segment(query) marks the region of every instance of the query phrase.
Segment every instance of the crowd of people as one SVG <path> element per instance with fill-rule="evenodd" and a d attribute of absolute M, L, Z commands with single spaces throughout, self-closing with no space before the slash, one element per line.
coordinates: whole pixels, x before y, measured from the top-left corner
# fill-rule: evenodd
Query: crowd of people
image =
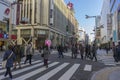
<path fill-rule="evenodd" d="M 30 42 L 29 44 L 24 46 L 22 45 L 16 45 L 18 44 L 12 45 L 8 45 L 8 48 L 5 52 L 3 57 L 3 61 L 6 60 L 7 60 L 6 67 L 5 66 L 6 70 L 4 77 L 5 75 L 5 77 L 9 74 L 11 80 L 12 80 L 11 66 L 12 67 L 14 68 L 12 69 L 16 69 L 18 63 L 19 68 L 21 68 L 21 60 L 25 55 L 26 58 L 24 62 L 24 65 L 27 61 L 28 60 L 29 60 L 29 64 L 31 65 L 31 61 L 33 53 L 32 45 Z"/>
<path fill-rule="evenodd" d="M 34 53 L 34 50 L 31 43 L 30 43 L 26 45 L 20 45 L 14 44 L 16 45 L 9 45 L 8 48 L 5 52 L 4 57 L 3 55 L 3 60 L 4 60 L 9 59 L 7 60 L 6 68 L 6 72 L 4 76 L 7 76 L 9 74 L 11 80 L 12 78 L 11 67 L 13 67 L 13 69 L 16 69 L 17 67 L 17 63 L 19 67 L 18 68 L 21 68 L 21 59 L 24 57 L 26 57 L 24 63 L 25 65 L 28 60 L 30 65 L 32 64 L 32 57 Z M 97 61 L 97 56 L 96 58 L 97 52 L 97 50 L 98 48 L 96 44 L 89 45 L 89 44 L 86 45 L 79 43 L 80 44 L 76 43 L 74 44 L 73 44 L 70 46 L 69 47 L 67 46 L 63 47 L 65 46 L 59 45 L 57 46 L 56 49 L 58 52 L 58 58 L 64 58 L 64 52 L 68 52 L 66 51 L 71 50 L 71 57 L 72 59 L 76 59 L 79 54 L 81 56 L 81 60 L 88 59 Z M 44 66 L 46 66 L 47 69 L 48 67 L 48 61 L 51 50 L 49 46 L 48 45 L 44 45 L 46 46 L 43 46 L 39 48 L 39 52 L 41 53 L 41 57 L 43 58 Z M 120 59 L 120 41 L 119 43 L 116 47 L 114 42 L 112 48 L 113 52 L 113 56 L 116 62 L 118 62 Z M 106 52 L 107 54 L 107 50 L 106 48 Z M 10 56 L 10 58 L 8 59 L 9 56 Z M 12 55 L 11 57 L 10 55 Z"/>
<path fill-rule="evenodd" d="M 75 43 L 77 44 L 72 44 L 71 47 L 69 47 L 71 50 L 71 58 L 72 58 L 76 59 L 78 55 L 81 55 L 81 58 L 82 60 L 88 58 L 92 60 L 95 58 L 95 61 L 97 61 L 96 55 L 97 47 L 95 44 L 91 45 L 88 44 L 84 46 L 85 45 L 81 44 Z M 58 58 L 64 58 L 64 54 L 62 53 L 66 52 L 66 50 L 62 45 L 58 45 L 57 48 L 58 54 Z"/>

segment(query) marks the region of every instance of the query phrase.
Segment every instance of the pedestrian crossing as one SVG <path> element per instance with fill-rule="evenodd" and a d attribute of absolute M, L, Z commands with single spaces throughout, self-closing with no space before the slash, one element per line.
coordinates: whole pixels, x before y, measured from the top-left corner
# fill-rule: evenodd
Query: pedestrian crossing
<path fill-rule="evenodd" d="M 14 80 L 53 80 L 53 78 L 63 70 L 64 72 L 65 73 L 58 75 L 61 77 L 57 77 L 57 80 L 70 80 L 72 77 L 77 71 L 78 70 L 80 69 L 81 70 L 81 68 L 83 68 L 82 70 L 85 71 L 90 71 L 88 72 L 92 71 L 92 65 L 86 64 L 84 64 L 84 67 L 82 67 L 80 66 L 82 65 L 78 63 L 62 62 L 57 62 L 53 61 L 55 62 L 50 61 L 48 62 L 49 64 L 47 69 L 44 65 L 43 67 L 43 61 L 41 60 L 37 60 L 35 61 L 34 62 L 33 60 L 32 65 L 26 64 L 21 64 L 21 67 L 23 68 L 15 70 L 12 71 L 13 79 Z M 10 76 L 4 77 L 5 69 L 1 69 L 0 72 L 0 80 L 8 80 L 8 77 Z"/>

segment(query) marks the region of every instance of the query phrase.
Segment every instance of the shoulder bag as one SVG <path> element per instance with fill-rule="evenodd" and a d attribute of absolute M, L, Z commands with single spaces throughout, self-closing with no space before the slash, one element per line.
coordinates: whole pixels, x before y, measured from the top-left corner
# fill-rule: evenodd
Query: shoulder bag
<path fill-rule="evenodd" d="M 6 66 L 7 60 L 12 56 L 13 52 L 9 55 L 8 59 L 2 61 L 2 68 L 5 68 Z"/>

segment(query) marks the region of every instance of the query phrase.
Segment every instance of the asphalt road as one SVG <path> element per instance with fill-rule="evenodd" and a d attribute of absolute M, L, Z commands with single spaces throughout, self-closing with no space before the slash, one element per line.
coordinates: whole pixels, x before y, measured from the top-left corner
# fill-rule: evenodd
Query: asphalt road
<path fill-rule="evenodd" d="M 104 61 L 101 60 L 105 60 L 103 58 L 101 59 L 100 55 L 97 57 L 100 57 L 97 62 L 93 61 L 89 60 L 91 59 L 86 59 L 82 60 L 81 61 L 80 56 L 79 54 L 77 59 L 72 59 L 71 56 L 71 52 L 64 53 L 64 58 L 58 58 L 58 55 L 56 51 L 54 51 L 50 54 L 49 59 L 49 67 L 47 68 L 43 66 L 43 60 L 40 55 L 40 54 L 36 52 L 34 56 L 33 57 L 32 61 L 32 65 L 27 64 L 23 64 L 24 58 L 22 61 L 22 67 L 21 69 L 17 69 L 12 71 L 13 76 L 13 80 L 90 80 L 93 74 L 98 71 L 105 68 L 106 67 L 110 67 L 115 65 L 105 65 Z M 0 80 L 8 80 L 8 76 L 7 78 L 4 77 L 5 69 L 0 69 Z M 0 65 L 1 67 L 1 63 Z"/>

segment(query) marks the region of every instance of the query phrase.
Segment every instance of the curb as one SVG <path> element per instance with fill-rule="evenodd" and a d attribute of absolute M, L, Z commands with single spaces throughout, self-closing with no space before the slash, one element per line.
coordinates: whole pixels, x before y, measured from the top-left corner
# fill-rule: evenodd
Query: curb
<path fill-rule="evenodd" d="M 118 70 L 120 71 L 120 67 L 108 67 L 103 69 L 102 69 L 96 72 L 92 75 L 91 80 L 111 80 L 113 79 L 110 79 L 110 75 L 115 71 L 119 71 Z"/>

